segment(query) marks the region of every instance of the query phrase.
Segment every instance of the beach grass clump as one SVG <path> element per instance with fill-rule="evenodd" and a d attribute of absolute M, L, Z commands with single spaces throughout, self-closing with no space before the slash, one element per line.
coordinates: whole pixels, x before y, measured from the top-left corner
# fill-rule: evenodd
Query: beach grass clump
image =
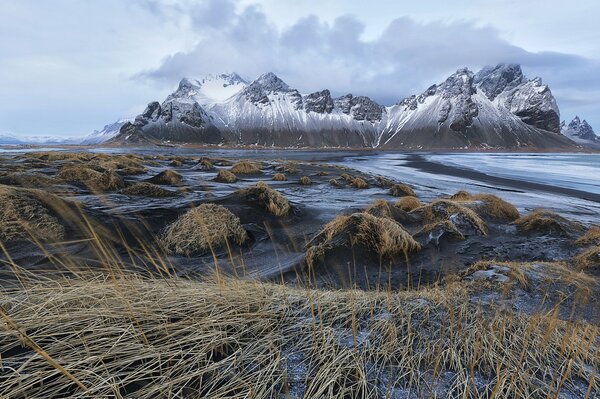
<path fill-rule="evenodd" d="M 600 226 L 595 225 L 591 227 L 587 230 L 585 234 L 578 238 L 574 243 L 579 246 L 596 245 L 600 245 Z"/>
<path fill-rule="evenodd" d="M 399 198 L 395 203 L 394 206 L 404 211 L 409 212 L 421 206 L 421 203 L 418 198 L 417 198 L 413 196 L 407 196 Z"/>
<path fill-rule="evenodd" d="M 464 190 L 460 190 L 449 198 L 456 202 L 481 202 L 482 206 L 478 210 L 491 218 L 504 221 L 513 221 L 519 218 L 520 216 L 519 212 L 515 206 L 493 194 L 479 193 L 481 194 L 471 194 Z"/>
<path fill-rule="evenodd" d="M 413 210 L 411 212 L 423 215 L 424 224 L 430 224 L 450 220 L 461 232 L 465 228 L 473 228 L 478 234 L 487 235 L 487 227 L 485 223 L 476 212 L 458 202 L 448 200 L 440 199 L 427 204 Z"/>
<path fill-rule="evenodd" d="M 589 248 L 581 252 L 573 258 L 574 263 L 577 268 L 581 270 L 591 271 L 593 270 L 600 271 L 600 245 L 596 245 Z"/>
<path fill-rule="evenodd" d="M 329 180 L 329 184 L 334 187 L 339 188 L 343 186 L 342 182 L 338 179 L 333 178 Z"/>
<path fill-rule="evenodd" d="M 161 244 L 167 252 L 188 256 L 202 252 L 213 251 L 230 243 L 243 244 L 248 238 L 247 233 L 242 226 L 238 217 L 221 205 L 206 203 L 194 208 L 184 214 L 166 228 L 160 240 Z"/>
<path fill-rule="evenodd" d="M 366 208 L 365 208 L 364 212 L 368 213 L 374 216 L 388 218 L 393 219 L 393 214 L 392 207 L 389 202 L 383 199 L 377 199 Z"/>
<path fill-rule="evenodd" d="M 288 174 L 296 174 L 300 172 L 300 170 L 298 166 L 298 163 L 294 161 L 286 161 L 274 167 L 276 171 Z"/>
<path fill-rule="evenodd" d="M 237 176 L 233 173 L 227 170 L 223 169 L 222 169 L 218 171 L 217 175 L 214 180 L 218 182 L 225 183 L 233 183 L 237 181 Z"/>
<path fill-rule="evenodd" d="M 154 184 L 165 185 L 179 185 L 182 183 L 183 179 L 182 175 L 175 171 L 169 169 L 162 171 L 156 175 L 146 181 Z"/>
<path fill-rule="evenodd" d="M 299 180 L 299 184 L 304 185 L 310 185 L 312 184 L 312 180 L 307 176 L 302 176 Z"/>
<path fill-rule="evenodd" d="M 21 157 L 30 158 L 36 159 L 49 162 L 66 161 L 86 161 L 91 159 L 94 155 L 93 153 L 81 152 L 50 151 L 43 151 L 39 152 L 31 152 L 21 155 Z"/>
<path fill-rule="evenodd" d="M 116 172 L 109 170 L 104 172 L 100 172 L 89 167 L 79 164 L 69 164 L 60 168 L 58 172 L 57 177 L 67 182 L 83 185 L 92 191 L 96 191 L 100 192 L 120 189 L 124 187 L 124 181 Z"/>
<path fill-rule="evenodd" d="M 430 235 L 431 233 L 434 237 L 438 237 L 437 240 L 443 235 L 452 239 L 457 240 L 463 240 L 466 238 L 463 234 L 454 224 L 451 220 L 442 220 L 440 221 L 434 222 L 423 225 L 419 231 L 414 235 L 417 236 Z"/>
<path fill-rule="evenodd" d="M 176 196 L 175 192 L 165 189 L 158 185 L 152 183 L 144 182 L 140 182 L 131 185 L 121 190 L 120 193 L 125 195 L 132 196 L 154 197 L 156 198 Z"/>
<path fill-rule="evenodd" d="M 27 173 L 19 172 L 14 173 L 9 173 L 0 177 L 0 184 L 15 186 L 34 188 L 49 187 L 59 183 L 59 181 L 55 178 L 42 173 L 31 172 Z"/>
<path fill-rule="evenodd" d="M 398 197 L 402 197 L 407 196 L 416 197 L 416 195 L 414 191 L 411 187 L 407 185 L 402 183 L 397 183 L 399 184 L 394 184 L 390 189 L 390 194 L 393 196 Z"/>
<path fill-rule="evenodd" d="M 214 165 L 209 158 L 201 158 L 198 163 L 197 166 L 200 170 L 206 171 L 210 171 L 214 169 Z"/>
<path fill-rule="evenodd" d="M 230 171 L 235 174 L 261 174 L 262 172 L 259 167 L 259 165 L 253 162 L 245 161 L 240 161 L 235 163 L 231 166 Z"/>
<path fill-rule="evenodd" d="M 356 188 L 360 189 L 364 189 L 369 188 L 369 184 L 363 179 L 360 177 L 355 177 L 350 181 L 350 185 Z"/>
<path fill-rule="evenodd" d="M 276 216 L 284 216 L 288 214 L 291 208 L 291 207 L 288 201 L 282 194 L 268 186 L 265 182 L 260 181 L 253 186 L 238 190 L 234 194 L 244 197 L 251 201 L 255 201 L 272 214 Z"/>
<path fill-rule="evenodd" d="M 64 237 L 65 229 L 58 217 L 59 209 L 68 207 L 67 202 L 52 194 L 41 190 L 18 188 L 0 185 L 0 242 L 6 242 L 21 239 L 32 239 L 47 241 L 55 241 L 60 240 Z"/>
<path fill-rule="evenodd" d="M 400 255 L 405 256 L 409 253 L 418 251 L 422 248 L 401 225 L 392 219 L 385 217 L 379 217 L 363 212 L 349 215 L 340 215 L 327 224 L 323 228 L 311 241 L 307 246 L 305 257 L 307 264 L 311 267 L 320 259 L 322 259 L 326 252 L 336 246 L 343 245 L 349 248 L 357 245 L 361 245 L 374 252 L 381 258 L 392 259 Z"/>
<path fill-rule="evenodd" d="M 516 226 L 518 231 L 525 234 L 568 234 L 577 228 L 576 224 L 554 212 L 541 209 L 535 209 L 528 214 L 520 217 L 513 222 Z"/>
<path fill-rule="evenodd" d="M 281 173 L 277 173 L 273 175 L 272 180 L 275 181 L 287 181 L 287 178 L 285 174 Z"/>
<path fill-rule="evenodd" d="M 390 188 L 392 187 L 397 183 L 392 180 L 384 177 L 382 176 L 377 176 L 376 180 L 378 185 L 383 188 Z"/>

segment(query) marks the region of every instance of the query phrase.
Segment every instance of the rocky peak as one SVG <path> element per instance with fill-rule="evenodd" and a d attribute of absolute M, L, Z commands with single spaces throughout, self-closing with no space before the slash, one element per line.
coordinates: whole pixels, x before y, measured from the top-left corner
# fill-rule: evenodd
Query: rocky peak
<path fill-rule="evenodd" d="M 216 81 L 224 87 L 228 87 L 229 86 L 239 84 L 247 84 L 248 82 L 242 78 L 236 73 L 232 72 L 233 73 L 222 73 L 214 75 L 211 74 L 207 75 L 202 79 L 196 82 L 201 86 L 206 84 L 210 82 L 214 82 Z"/>
<path fill-rule="evenodd" d="M 292 96 L 292 101 L 297 109 L 301 106 L 302 101 L 302 97 L 297 90 L 291 88 L 282 80 L 272 72 L 264 74 L 244 88 L 243 93 L 248 100 L 256 104 L 267 104 L 270 102 L 267 94 L 278 93 L 288 93 Z"/>
<path fill-rule="evenodd" d="M 438 124 L 448 123 L 451 129 L 455 131 L 463 131 L 467 128 L 472 125 L 474 118 L 478 115 L 479 111 L 477 106 L 471 96 L 476 93 L 476 89 L 474 85 L 474 74 L 466 68 L 462 68 L 449 77 L 441 84 L 437 87 L 436 92 L 441 94 L 442 102 L 438 117 Z"/>
<path fill-rule="evenodd" d="M 303 97 L 304 108 L 307 112 L 326 113 L 331 113 L 334 107 L 334 104 L 329 90 L 325 89 L 325 90 L 320 91 L 309 94 Z"/>
<path fill-rule="evenodd" d="M 504 106 L 517 116 L 524 122 L 537 128 L 557 133 L 560 133 L 560 113 L 558 107 L 549 87 L 543 84 L 541 78 L 537 77 L 531 80 L 525 81 L 510 91 L 506 93 L 505 98 Z"/>
<path fill-rule="evenodd" d="M 368 97 L 364 96 L 354 96 L 350 94 L 345 95 L 334 99 L 335 108 L 338 108 L 342 113 L 350 115 L 355 119 L 360 121 L 365 120 L 373 123 L 382 120 L 383 107 Z"/>
<path fill-rule="evenodd" d="M 286 92 L 292 90 L 285 82 L 272 72 L 267 73 L 262 75 L 251 84 L 255 84 L 260 85 L 262 89 L 268 92 Z"/>
<path fill-rule="evenodd" d="M 507 90 L 513 89 L 526 81 L 525 77 L 519 64 L 500 64 L 494 67 L 486 66 L 474 76 L 474 82 L 489 99 L 493 101 L 498 95 Z"/>
<path fill-rule="evenodd" d="M 573 137 L 579 138 L 585 140 L 599 140 L 592 128 L 586 120 L 582 120 L 577 116 L 565 127 L 564 121 L 561 125 L 562 131 L 566 136 Z"/>

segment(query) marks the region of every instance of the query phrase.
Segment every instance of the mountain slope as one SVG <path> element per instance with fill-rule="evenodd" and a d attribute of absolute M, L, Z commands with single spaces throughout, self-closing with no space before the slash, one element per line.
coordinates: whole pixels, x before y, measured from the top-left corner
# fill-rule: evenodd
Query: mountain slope
<path fill-rule="evenodd" d="M 267 73 L 249 83 L 236 74 L 211 75 L 199 80 L 183 78 L 177 89 L 161 103 L 153 102 L 134 121 L 124 124 L 114 141 L 120 143 L 184 142 L 191 143 L 270 146 L 279 147 L 371 147 L 394 148 L 555 148 L 572 146 L 573 142 L 560 133 L 558 108 L 550 90 L 539 78 L 528 80 L 523 74 L 519 66 L 502 64 L 495 67 L 487 67 L 475 74 L 466 69 L 460 69 L 443 82 L 432 86 L 419 96 L 413 95 L 390 107 L 384 107 L 367 97 L 348 94 L 334 99 L 327 89 L 303 95 L 272 73 Z"/>

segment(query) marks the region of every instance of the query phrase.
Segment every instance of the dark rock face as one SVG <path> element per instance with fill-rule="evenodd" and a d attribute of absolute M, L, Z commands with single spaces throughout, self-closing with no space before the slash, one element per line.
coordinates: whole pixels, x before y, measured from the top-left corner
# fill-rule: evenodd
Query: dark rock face
<path fill-rule="evenodd" d="M 454 131 L 463 131 L 473 123 L 473 119 L 478 115 L 478 107 L 473 101 L 472 96 L 476 91 L 473 82 L 474 76 L 468 69 L 461 69 L 452 75 L 435 90 L 442 94 L 443 104 L 437 122 L 441 124 L 449 120 L 450 124 L 450 128 Z"/>
<path fill-rule="evenodd" d="M 326 113 L 331 113 L 334 107 L 334 104 L 329 90 L 325 89 L 325 90 L 317 92 L 312 93 L 307 95 L 303 98 L 304 108 L 307 112 Z"/>
<path fill-rule="evenodd" d="M 289 87 L 284 81 L 271 72 L 263 75 L 243 89 L 243 93 L 247 100 L 255 104 L 261 104 L 266 105 L 270 103 L 268 95 L 271 94 L 286 94 L 290 99 L 296 109 L 302 108 L 302 97 L 298 91 Z"/>
<path fill-rule="evenodd" d="M 365 120 L 372 122 L 376 122 L 382 120 L 383 107 L 368 97 L 364 96 L 354 96 L 351 94 L 347 94 L 337 98 L 334 101 L 334 106 L 342 111 L 345 114 L 351 115 L 355 119 L 360 121 Z"/>
<path fill-rule="evenodd" d="M 514 89 L 526 80 L 520 66 L 516 64 L 501 64 L 494 67 L 486 66 L 474 76 L 474 82 L 490 100 L 493 100 L 504 91 Z"/>

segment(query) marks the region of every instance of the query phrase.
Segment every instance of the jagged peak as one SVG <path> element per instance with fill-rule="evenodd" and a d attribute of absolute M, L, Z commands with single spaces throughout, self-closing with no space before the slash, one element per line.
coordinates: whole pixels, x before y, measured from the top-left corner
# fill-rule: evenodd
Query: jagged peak
<path fill-rule="evenodd" d="M 267 72 L 256 79 L 251 85 L 260 85 L 264 90 L 276 92 L 277 91 L 289 91 L 292 89 L 285 82 L 272 72 Z"/>
<path fill-rule="evenodd" d="M 208 74 L 203 77 L 203 78 L 196 81 L 201 85 L 205 84 L 209 82 L 219 81 L 223 81 L 224 85 L 241 84 L 248 84 L 248 82 L 235 72 L 228 73 Z"/>

